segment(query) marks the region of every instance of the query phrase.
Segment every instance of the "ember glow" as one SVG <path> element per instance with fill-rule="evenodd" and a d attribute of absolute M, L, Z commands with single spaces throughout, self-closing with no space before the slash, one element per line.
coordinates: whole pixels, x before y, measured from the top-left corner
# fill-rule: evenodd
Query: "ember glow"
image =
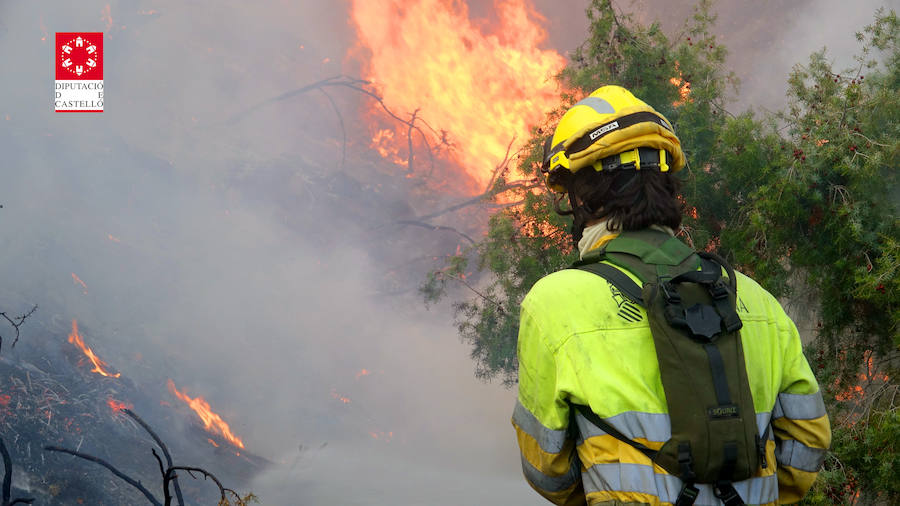
<path fill-rule="evenodd" d="M 118 413 L 120 411 L 124 409 L 133 409 L 133 405 L 129 403 L 123 402 L 118 401 L 110 397 L 107 401 L 107 404 L 114 413 Z"/>
<path fill-rule="evenodd" d="M 881 384 L 887 383 L 890 379 L 888 375 L 880 371 L 875 367 L 873 354 L 871 350 L 866 350 L 864 362 L 866 367 L 864 372 L 858 374 L 859 384 L 851 386 L 845 390 L 836 394 L 835 399 L 839 401 L 860 401 L 865 399 L 866 395 L 866 389 L 863 385 L 870 385 L 874 383 Z M 837 384 L 838 380 L 834 382 Z"/>
<path fill-rule="evenodd" d="M 72 278 L 74 283 L 75 283 L 81 286 L 83 290 L 83 294 L 87 295 L 88 293 L 86 285 L 75 273 L 71 273 Z"/>
<path fill-rule="evenodd" d="M 386 442 L 390 442 L 393 437 L 393 431 L 388 432 L 378 431 L 379 432 L 374 431 L 370 431 L 369 434 L 373 439 L 381 440 Z"/>
<path fill-rule="evenodd" d="M 68 342 L 76 345 L 90 360 L 94 367 L 91 371 L 106 377 L 119 378 L 122 374 L 120 373 L 111 374 L 107 369 L 109 366 L 103 360 L 99 359 L 90 347 L 86 346 L 82 337 L 78 332 L 77 321 L 73 318 L 72 325 L 72 331 L 68 337 Z"/>
<path fill-rule="evenodd" d="M 204 428 L 208 431 L 221 436 L 235 446 L 243 449 L 244 447 L 242 440 L 233 434 L 229 426 L 217 413 L 213 412 L 208 402 L 200 396 L 193 398 L 178 390 L 170 378 L 167 383 L 169 389 L 171 393 L 189 405 L 190 408 L 200 417 L 204 424 Z"/>
<path fill-rule="evenodd" d="M 343 403 L 348 405 L 351 401 L 350 399 L 344 396 L 337 393 L 336 391 L 332 390 L 331 393 L 332 398 L 339 400 Z"/>
<path fill-rule="evenodd" d="M 101 20 L 105 23 L 106 27 L 106 31 L 110 30 L 113 24 L 113 20 L 111 14 L 111 9 L 110 4 L 106 4 L 104 8 L 102 9 L 101 14 Z"/>
<path fill-rule="evenodd" d="M 352 0 L 351 15 L 357 29 L 359 46 L 355 51 L 364 61 L 363 77 L 377 85 L 386 105 L 403 118 L 418 110 L 417 116 L 437 131 L 448 131 L 453 148 L 452 154 L 476 184 L 483 185 L 489 181 L 493 169 L 503 158 L 513 137 L 521 142 L 529 137 L 529 126 L 542 123 L 545 113 L 559 104 L 558 87 L 553 77 L 564 67 L 565 59 L 555 51 L 539 49 L 548 34 L 539 24 L 545 21 L 528 0 L 495 0 L 497 22 L 492 24 L 470 19 L 465 1 L 427 0 L 387 0 L 380 2 Z M 372 142 L 379 145 L 388 159 L 398 163 L 408 155 L 408 126 L 398 123 L 391 139 L 380 131 Z M 438 134 L 432 132 L 431 144 L 438 143 Z M 384 147 L 387 142 L 393 142 L 394 151 Z M 373 118 L 377 113 L 378 104 L 372 106 Z"/>
<path fill-rule="evenodd" d="M 675 67 L 679 77 L 673 77 L 669 80 L 671 84 L 678 88 L 680 99 L 672 103 L 677 107 L 684 104 L 689 101 L 691 101 L 690 96 L 691 88 L 690 90 L 691 83 L 685 80 L 682 75 L 677 62 L 676 61 Z"/>
<path fill-rule="evenodd" d="M 394 130 L 386 129 L 379 129 L 375 134 L 372 139 L 369 147 L 378 151 L 382 157 L 391 161 L 396 164 L 404 167 L 408 166 L 408 161 L 400 156 L 400 150 L 399 145 L 394 138 L 395 134 Z"/>

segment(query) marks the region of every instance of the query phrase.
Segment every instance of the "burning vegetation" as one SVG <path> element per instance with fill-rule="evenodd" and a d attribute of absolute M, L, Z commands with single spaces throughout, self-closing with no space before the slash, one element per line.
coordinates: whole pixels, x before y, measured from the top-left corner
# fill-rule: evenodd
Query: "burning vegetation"
<path fill-rule="evenodd" d="M 214 434 L 222 436 L 226 441 L 239 448 L 243 449 L 244 445 L 243 441 L 232 433 L 230 426 L 217 413 L 213 412 L 210 405 L 204 398 L 200 396 L 193 398 L 178 390 L 173 381 L 169 378 L 167 385 L 169 391 L 179 399 L 185 402 L 199 417 L 202 421 L 206 430 Z"/>
<path fill-rule="evenodd" d="M 563 69 L 565 60 L 558 52 L 540 48 L 548 37 L 542 25 L 544 18 L 525 0 L 500 0 L 496 2 L 496 20 L 480 22 L 471 18 L 466 3 L 435 0 L 390 0 L 386 3 L 355 0 L 351 4 L 351 17 L 356 27 L 359 46 L 356 50 L 364 64 L 363 77 L 374 84 L 388 108 L 398 111 L 415 111 L 412 115 L 421 121 L 427 136 L 436 144 L 449 140 L 451 156 L 480 188 L 491 180 L 493 168 L 504 159 L 512 140 L 523 141 L 529 137 L 529 127 L 543 122 L 545 113 L 559 104 L 558 87 L 554 76 Z M 376 129 L 372 143 L 384 157 L 400 165 L 407 165 L 404 157 L 414 148 L 404 125 Z M 373 104 L 368 114 L 379 118 L 379 107 Z"/>
<path fill-rule="evenodd" d="M 93 366 L 91 372 L 99 374 L 106 377 L 119 378 L 122 373 L 111 373 L 107 370 L 108 366 L 105 362 L 98 357 L 90 347 L 86 346 L 82 337 L 78 332 L 77 322 L 74 318 L 72 321 L 72 330 L 68 338 L 68 342 L 76 345 L 89 360 Z"/>
<path fill-rule="evenodd" d="M 149 409 L 159 405 L 151 393 L 140 390 L 120 372 L 115 372 L 86 344 L 77 322 L 73 318 L 67 341 L 60 338 L 66 335 L 65 329 L 40 321 L 29 329 L 41 338 L 30 342 L 29 352 L 12 360 L 0 355 L 0 374 L 4 386 L 0 395 L 0 423 L 5 427 L 0 442 L 6 471 L 4 504 L 28 504 L 35 500 L 39 504 L 136 504 L 136 494 L 141 494 L 153 505 L 207 504 L 210 491 L 201 483 L 184 482 L 184 477 L 206 477 L 218 486 L 220 504 L 248 504 L 253 494 L 242 496 L 222 485 L 218 478 L 204 468 L 179 465 L 178 461 L 210 458 L 213 451 L 218 468 L 230 481 L 242 483 L 269 464 L 262 458 L 241 454 L 243 442 L 234 436 L 220 416 L 210 410 L 207 415 L 213 424 L 201 428 L 203 436 L 170 432 L 169 436 L 178 441 L 179 454 L 174 461 L 167 447 L 147 422 L 132 411 L 136 405 Z M 63 458 L 64 453 L 106 468 L 98 474 L 79 472 L 81 466 Z M 169 411 L 152 414 L 157 423 L 167 425 L 178 421 L 177 414 Z M 35 307 L 29 313 L 10 319 L 16 330 L 35 312 Z M 142 484 L 156 481 L 163 485 L 162 492 L 152 492 Z M 150 463 L 154 457 L 159 461 L 159 476 L 154 477 Z M 149 447 L 142 432 L 151 436 L 161 453 Z M 30 497 L 8 503 L 12 494 Z M 10 471 L 16 467 L 16 483 L 11 483 Z M 235 449 L 222 454 L 221 443 Z M 202 407 L 205 401 L 184 396 Z M 36 362 L 23 357 L 37 357 Z"/>

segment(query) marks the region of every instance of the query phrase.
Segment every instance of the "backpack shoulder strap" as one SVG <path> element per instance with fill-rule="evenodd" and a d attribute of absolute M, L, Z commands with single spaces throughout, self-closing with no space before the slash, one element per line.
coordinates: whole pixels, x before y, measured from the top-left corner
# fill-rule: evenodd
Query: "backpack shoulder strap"
<path fill-rule="evenodd" d="M 693 250 L 676 238 L 664 232 L 650 229 L 623 232 L 604 246 L 585 255 L 584 259 L 574 263 L 569 267 L 592 272 L 605 278 L 636 303 L 643 305 L 641 292 L 643 284 L 656 281 L 659 276 L 672 276 L 695 269 L 699 266 L 699 259 Z M 629 271 L 640 280 L 640 285 L 636 283 L 620 270 Z M 619 270 L 601 262 L 603 259 L 620 268 Z"/>
<path fill-rule="evenodd" d="M 614 285 L 621 292 L 633 302 L 639 305 L 644 306 L 642 298 L 642 288 L 621 270 L 608 264 L 600 262 L 579 264 L 580 262 L 570 267 L 593 273 L 605 279 Z"/>
<path fill-rule="evenodd" d="M 597 253 L 601 257 L 618 266 L 623 268 L 636 275 L 644 284 L 655 281 L 661 276 L 673 276 L 687 271 L 694 270 L 699 266 L 699 259 L 693 250 L 681 241 L 665 232 L 649 229 L 638 231 L 630 231 L 624 232 L 601 248 Z"/>
<path fill-rule="evenodd" d="M 624 232 L 609 242 L 600 250 L 604 253 L 618 253 L 630 255 L 639 258 L 643 264 L 677 266 L 694 254 L 694 250 L 673 236 L 661 231 L 650 229 Z"/>

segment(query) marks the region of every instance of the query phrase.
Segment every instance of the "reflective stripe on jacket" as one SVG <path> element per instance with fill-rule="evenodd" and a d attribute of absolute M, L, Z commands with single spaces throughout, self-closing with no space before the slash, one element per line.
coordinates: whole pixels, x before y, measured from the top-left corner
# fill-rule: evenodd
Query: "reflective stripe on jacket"
<path fill-rule="evenodd" d="M 578 270 L 564 270 L 545 277 L 534 286 L 522 303 L 518 345 L 519 395 L 512 419 L 521 452 L 523 472 L 530 486 L 553 503 L 563 505 L 638 504 L 673 504 L 681 489 L 682 481 L 651 462 L 644 454 L 607 434 L 570 408 L 569 402 L 585 405 L 628 437 L 656 450 L 670 437 L 670 424 L 652 336 L 645 311 L 622 296 L 616 288 L 598 275 Z M 737 273 L 738 313 L 744 323 L 741 336 L 760 437 L 771 421 L 766 453 L 768 466 L 752 478 L 734 484 L 746 504 L 787 504 L 799 501 L 813 483 L 830 443 L 830 427 L 816 380 L 802 352 L 797 329 L 774 298 L 750 278 Z M 698 485 L 700 492 L 695 505 L 720 505 L 709 485 Z"/>

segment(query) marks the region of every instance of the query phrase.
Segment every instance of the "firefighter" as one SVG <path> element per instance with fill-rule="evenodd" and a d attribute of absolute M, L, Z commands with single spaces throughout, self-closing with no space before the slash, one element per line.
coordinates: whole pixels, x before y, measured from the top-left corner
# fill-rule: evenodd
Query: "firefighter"
<path fill-rule="evenodd" d="M 714 255 L 699 256 L 673 237 L 682 220 L 676 175 L 686 161 L 673 127 L 661 114 L 622 87 L 605 85 L 569 108 L 545 145 L 544 171 L 549 188 L 568 197 L 570 209 L 557 211 L 573 215 L 572 237 L 582 259 L 582 267 L 560 270 L 538 281 L 522 302 L 518 342 L 519 388 L 513 417 L 525 479 L 542 496 L 558 505 L 668 504 L 687 505 L 791 504 L 799 501 L 813 484 L 830 443 L 830 426 L 817 382 L 803 354 L 798 331 L 775 298 L 747 276 L 734 272 Z M 684 287 L 706 287 L 705 302 L 684 308 L 677 287 L 665 273 L 679 274 Z M 585 269 L 584 265 L 602 266 L 604 276 Z M 663 341 L 662 334 L 689 336 Z"/>

